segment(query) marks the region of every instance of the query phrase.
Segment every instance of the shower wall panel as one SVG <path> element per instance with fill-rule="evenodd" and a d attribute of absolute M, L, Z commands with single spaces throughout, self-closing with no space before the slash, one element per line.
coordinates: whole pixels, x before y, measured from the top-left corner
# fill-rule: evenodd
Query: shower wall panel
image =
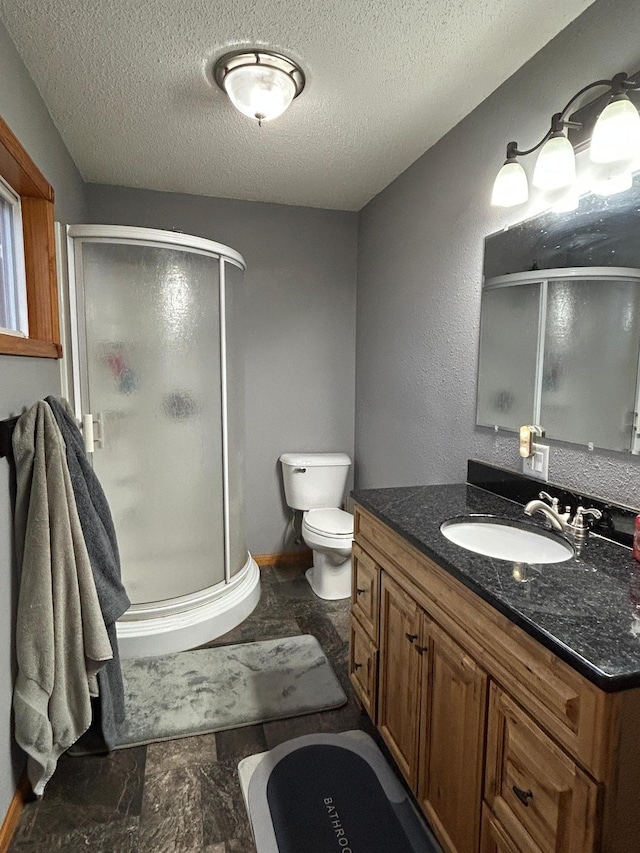
<path fill-rule="evenodd" d="M 121 550 L 123 578 L 133 604 L 174 598 L 198 592 L 225 579 L 219 258 L 169 247 L 83 240 L 75 252 L 77 277 L 81 279 L 84 302 L 86 360 L 82 411 L 93 413 L 97 438 L 103 439 L 93 454 L 95 469 L 102 482 L 111 505 Z M 247 555 L 237 545 L 234 561 L 245 564 Z M 240 447 L 242 425 L 233 412 Z"/>

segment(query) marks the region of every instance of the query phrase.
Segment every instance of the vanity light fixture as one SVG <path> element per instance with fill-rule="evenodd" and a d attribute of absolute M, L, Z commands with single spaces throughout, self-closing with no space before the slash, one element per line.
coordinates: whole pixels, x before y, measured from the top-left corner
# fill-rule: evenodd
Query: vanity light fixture
<path fill-rule="evenodd" d="M 526 150 L 520 150 L 516 141 L 508 143 L 506 159 L 495 180 L 491 202 L 493 206 L 511 207 L 526 202 L 528 198 L 528 185 L 525 172 L 517 159 L 540 149 L 533 176 L 533 185 L 553 198 L 557 210 L 574 209 L 577 205 L 575 150 L 564 131 L 582 128 L 582 124 L 566 118 L 570 109 L 586 92 L 598 87 L 609 87 L 609 101 L 598 117 L 593 129 L 590 152 L 594 192 L 608 195 L 623 191 L 631 186 L 633 168 L 640 168 L 640 114 L 627 95 L 629 91 L 640 90 L 640 79 L 631 79 L 624 71 L 609 79 L 599 80 L 585 86 L 571 98 L 562 111 L 552 116 L 550 128 L 538 143 Z"/>
<path fill-rule="evenodd" d="M 228 96 L 234 106 L 243 114 L 258 121 L 259 125 L 276 118 L 286 111 L 294 99 L 303 91 L 305 84 L 305 76 L 299 65 L 285 56 L 261 48 L 239 50 L 225 54 L 216 61 L 213 70 L 213 75 L 217 84 Z"/>

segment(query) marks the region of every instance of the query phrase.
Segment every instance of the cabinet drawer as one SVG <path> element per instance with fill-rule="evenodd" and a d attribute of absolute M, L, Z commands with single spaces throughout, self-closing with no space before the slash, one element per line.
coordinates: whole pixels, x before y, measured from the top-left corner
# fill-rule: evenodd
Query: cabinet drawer
<path fill-rule="evenodd" d="M 377 650 L 356 618 L 352 616 L 351 621 L 350 644 L 350 678 L 355 691 L 363 706 L 374 723 L 376 722 L 377 668 Z"/>
<path fill-rule="evenodd" d="M 387 535 L 388 529 L 385 524 L 356 505 L 354 507 L 354 537 L 359 540 L 367 540 L 364 544 L 369 543 L 382 552 L 393 557 L 394 553 L 393 548 Z"/>
<path fill-rule="evenodd" d="M 352 556 L 353 571 L 352 578 L 352 610 L 375 644 L 378 640 L 378 622 L 380 569 L 373 559 L 354 542 Z"/>
<path fill-rule="evenodd" d="M 530 846 L 520 847 L 516 845 L 485 804 L 483 804 L 482 838 L 481 841 L 481 853 L 541 853 L 540 848 L 532 842 Z"/>
<path fill-rule="evenodd" d="M 487 804 L 518 850 L 526 851 L 540 849 L 541 853 L 590 853 L 594 848 L 598 787 L 534 722 L 515 702 L 496 685 L 492 683 L 490 695 L 485 794 Z"/>

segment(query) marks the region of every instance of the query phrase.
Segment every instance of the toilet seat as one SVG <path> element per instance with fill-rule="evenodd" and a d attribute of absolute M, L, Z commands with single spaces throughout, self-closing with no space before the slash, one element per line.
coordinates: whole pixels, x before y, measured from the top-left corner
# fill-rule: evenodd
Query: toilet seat
<path fill-rule="evenodd" d="M 342 542 L 348 542 L 353 539 L 354 523 L 353 515 L 338 508 L 322 508 L 308 510 L 304 515 L 303 524 L 310 532 Z"/>

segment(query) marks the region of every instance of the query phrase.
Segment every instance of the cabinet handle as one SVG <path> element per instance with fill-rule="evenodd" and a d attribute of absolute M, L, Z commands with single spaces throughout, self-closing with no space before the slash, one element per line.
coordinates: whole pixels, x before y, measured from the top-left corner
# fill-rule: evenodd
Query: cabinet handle
<path fill-rule="evenodd" d="M 354 672 L 355 671 L 362 667 L 362 664 L 354 662 L 353 665 Z"/>
<path fill-rule="evenodd" d="M 365 594 L 367 590 L 365 589 L 358 588 L 356 589 L 357 595 L 360 595 Z"/>
<path fill-rule="evenodd" d="M 423 653 L 428 651 L 428 647 L 416 646 L 415 647 L 416 650 L 421 656 Z"/>
<path fill-rule="evenodd" d="M 418 636 L 417 634 L 411 634 L 407 632 L 405 635 L 410 642 L 414 643 Z"/>
<path fill-rule="evenodd" d="M 513 791 L 522 804 L 527 808 L 529 804 L 529 800 L 533 798 L 533 793 L 530 789 L 526 791 L 519 788 L 515 785 L 512 786 Z"/>

